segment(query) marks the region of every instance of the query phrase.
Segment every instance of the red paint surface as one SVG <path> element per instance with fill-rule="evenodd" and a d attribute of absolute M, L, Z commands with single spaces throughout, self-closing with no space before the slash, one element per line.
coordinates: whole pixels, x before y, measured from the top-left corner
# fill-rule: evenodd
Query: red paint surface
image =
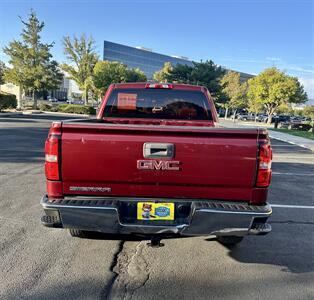
<path fill-rule="evenodd" d="M 206 94 L 213 114 L 213 122 L 205 121 L 193 121 L 121 119 L 116 119 L 109 123 L 62 123 L 61 152 L 61 167 L 62 189 L 64 195 L 74 194 L 131 197 L 216 199 L 238 201 L 246 201 L 257 204 L 266 202 L 267 188 L 255 188 L 257 165 L 258 143 L 267 139 L 267 134 L 266 130 L 250 129 L 228 129 L 215 127 L 218 120 L 214 105 L 206 89 L 196 86 L 174 84 L 172 89 L 184 89 L 199 90 Z M 171 143 L 175 144 L 175 156 L 166 160 L 180 161 L 180 170 L 138 170 L 136 161 L 143 160 L 143 146 L 144 142 Z M 98 119 L 102 119 L 102 113 L 110 92 L 116 87 L 123 88 L 145 88 L 145 84 L 121 84 L 110 86 L 97 116 Z M 112 192 L 86 192 L 70 191 L 70 186 L 81 187 L 110 187 Z M 60 182 L 55 185 L 48 182 L 48 195 L 52 197 L 60 192 Z M 112 121 L 108 117 L 105 121 Z"/>

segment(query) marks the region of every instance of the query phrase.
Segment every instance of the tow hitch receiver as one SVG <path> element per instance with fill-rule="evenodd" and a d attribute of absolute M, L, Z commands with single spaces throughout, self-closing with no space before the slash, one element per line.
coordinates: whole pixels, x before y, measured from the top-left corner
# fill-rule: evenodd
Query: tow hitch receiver
<path fill-rule="evenodd" d="M 159 248 L 164 246 L 164 243 L 161 243 L 161 239 L 157 237 L 153 237 L 152 236 L 151 241 L 150 243 L 147 243 L 147 245 L 153 248 Z"/>

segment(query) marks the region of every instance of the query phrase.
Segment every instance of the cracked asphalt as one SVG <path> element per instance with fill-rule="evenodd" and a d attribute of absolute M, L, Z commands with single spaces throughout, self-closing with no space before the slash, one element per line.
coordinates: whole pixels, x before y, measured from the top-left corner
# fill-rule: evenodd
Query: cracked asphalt
<path fill-rule="evenodd" d="M 276 204 L 271 221 L 273 229 L 272 234 L 262 237 L 247 236 L 236 248 L 229 249 L 221 245 L 212 237 L 205 237 L 165 240 L 165 246 L 157 249 L 148 247 L 145 241 L 131 241 L 105 240 L 102 235 L 89 240 L 71 238 L 66 231 L 49 229 L 42 226 L 39 221 L 42 213 L 39 203 L 40 198 L 45 192 L 45 182 L 43 168 L 43 144 L 51 121 L 61 117 L 49 115 L 37 115 L 4 117 L 0 116 L 0 299 L 157 299 L 161 298 L 180 299 L 314 299 L 314 209 L 305 206 L 314 206 L 314 154 L 304 148 L 273 140 L 274 158 L 273 168 L 274 174 L 269 194 L 269 203 Z M 282 205 L 290 205 L 299 207 L 282 207 Z"/>

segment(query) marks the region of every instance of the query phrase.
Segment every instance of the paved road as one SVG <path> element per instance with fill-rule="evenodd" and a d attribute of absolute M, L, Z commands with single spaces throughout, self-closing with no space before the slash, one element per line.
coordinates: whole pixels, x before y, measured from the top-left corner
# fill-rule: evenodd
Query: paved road
<path fill-rule="evenodd" d="M 39 200 L 45 189 L 43 170 L 43 144 L 52 116 L 37 115 L 6 118 L 0 117 L 0 299 L 157 299 L 161 298 L 180 299 L 314 299 L 314 209 L 305 207 L 314 205 L 314 155 L 308 150 L 278 141 L 272 141 L 274 150 L 273 181 L 269 197 L 270 202 L 276 205 L 272 219 L 273 232 L 266 237 L 248 237 L 237 247 L 232 250 L 226 248 L 210 238 L 191 238 L 165 241 L 165 247 L 157 249 L 147 247 L 144 241 L 87 240 L 70 238 L 66 231 L 49 229 L 41 226 L 39 222 L 41 211 Z M 298 206 L 290 209 L 289 205 Z"/>

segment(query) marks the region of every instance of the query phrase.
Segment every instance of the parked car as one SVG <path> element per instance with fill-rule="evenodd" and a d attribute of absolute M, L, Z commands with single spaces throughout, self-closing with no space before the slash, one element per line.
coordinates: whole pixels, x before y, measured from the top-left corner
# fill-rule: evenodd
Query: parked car
<path fill-rule="evenodd" d="M 302 117 L 302 121 L 311 122 L 312 121 L 311 117 Z"/>
<path fill-rule="evenodd" d="M 250 114 L 238 114 L 237 117 L 238 120 L 245 121 L 250 121 L 255 120 L 255 116 Z"/>
<path fill-rule="evenodd" d="M 73 237 L 88 237 L 90 232 L 95 231 L 112 234 L 137 235 L 151 239 L 151 245 L 158 246 L 162 238 L 215 235 L 222 244 L 231 245 L 239 243 L 245 235 L 263 235 L 271 232 L 271 226 L 266 222 L 272 211 L 267 202 L 267 192 L 271 178 L 271 167 L 272 151 L 267 131 L 260 128 L 241 128 L 233 129 L 217 127 L 218 118 L 213 100 L 205 87 L 177 84 L 122 83 L 110 85 L 95 119 L 83 119 L 54 122 L 51 127 L 45 145 L 45 169 L 47 193 L 42 197 L 41 204 L 45 212 L 41 220 L 44 226 L 68 229 Z"/>
<path fill-rule="evenodd" d="M 48 101 L 53 103 L 58 102 L 58 99 L 54 97 L 48 97 Z"/>
<path fill-rule="evenodd" d="M 84 101 L 82 100 L 67 100 L 66 102 L 69 104 L 73 104 L 82 105 L 84 104 Z"/>
<path fill-rule="evenodd" d="M 275 123 L 277 121 L 279 123 L 289 122 L 290 120 L 290 116 L 286 115 L 273 115 L 271 118 L 271 123 Z M 264 122 L 267 123 L 268 121 L 268 117 L 267 115 L 264 119 Z"/>
<path fill-rule="evenodd" d="M 298 116 L 292 116 L 289 121 L 291 124 L 298 124 L 302 123 L 302 117 Z"/>
<path fill-rule="evenodd" d="M 256 117 L 256 121 L 259 122 L 266 122 L 264 120 L 268 118 L 268 115 L 264 114 L 258 114 Z"/>

